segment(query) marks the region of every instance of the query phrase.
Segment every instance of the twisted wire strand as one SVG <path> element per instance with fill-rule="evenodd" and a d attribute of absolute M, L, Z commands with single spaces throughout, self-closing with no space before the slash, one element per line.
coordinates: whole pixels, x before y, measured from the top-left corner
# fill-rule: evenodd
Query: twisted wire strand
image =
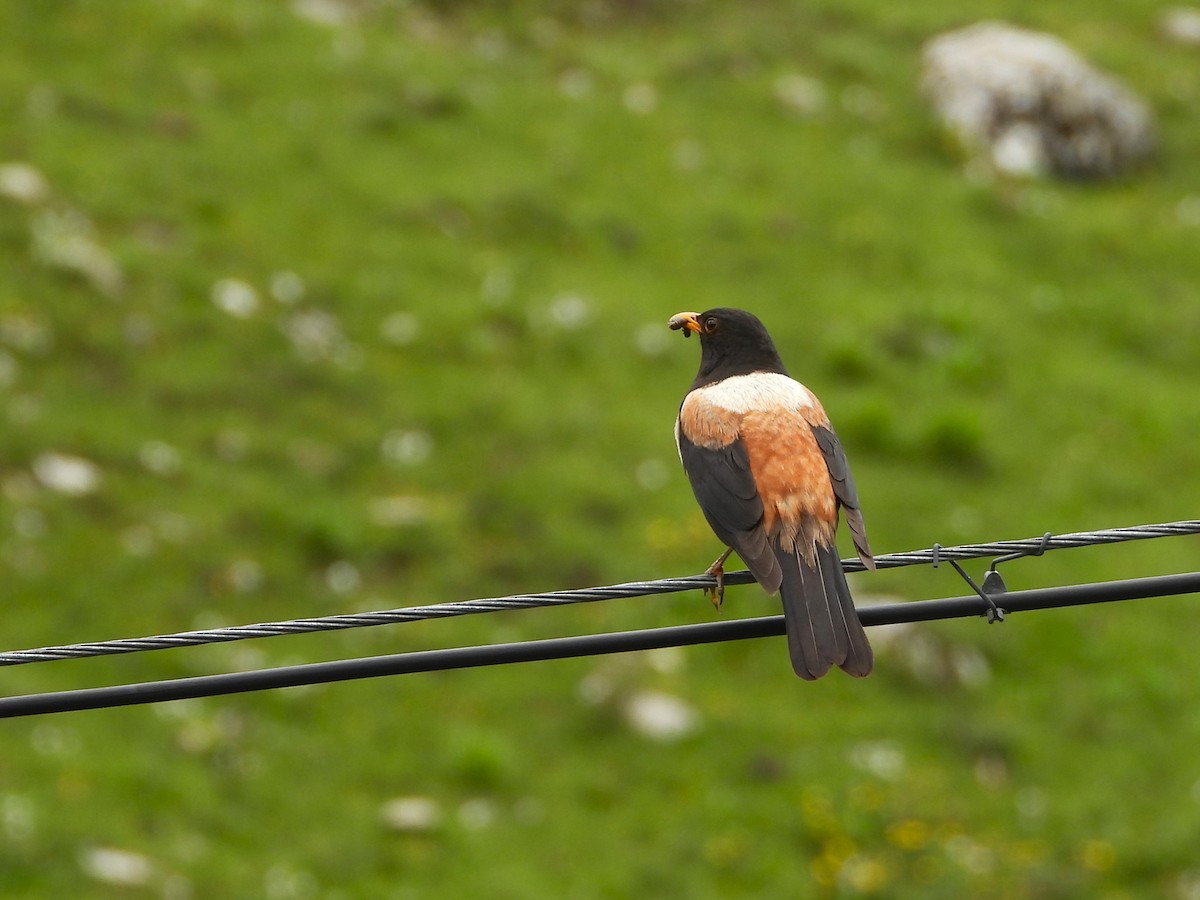
<path fill-rule="evenodd" d="M 715 584 L 714 578 L 706 574 L 578 589 L 449 602 L 366 613 L 343 614 L 175 633 L 137 638 L 127 638 L 0 652 L 0 667 L 231 642 L 242 640 L 404 623 L 474 614 L 555 606 L 672 593 L 709 588 Z M 1051 536 L 942 547 L 876 556 L 876 568 L 894 568 L 946 561 L 1041 553 L 1050 550 L 1102 545 L 1153 538 L 1200 534 L 1200 520 L 1186 520 L 1168 523 L 1132 526 Z M 755 579 L 747 571 L 727 573 L 726 585 L 749 584 Z M 846 572 L 863 571 L 866 567 L 856 558 L 841 561 Z"/>
<path fill-rule="evenodd" d="M 939 560 L 959 560 L 999 556 L 1011 554 L 1024 555 L 1037 555 L 1043 550 L 1064 549 L 1103 545 L 1154 538 L 1200 534 L 1200 520 L 1183 520 L 1168 523 L 1128 526 L 1099 530 L 1041 537 L 944 547 L 890 554 L 876 559 L 877 568 L 889 568 L 921 564 L 931 564 Z M 849 572 L 863 571 L 866 567 L 856 558 L 841 561 L 844 569 Z"/>

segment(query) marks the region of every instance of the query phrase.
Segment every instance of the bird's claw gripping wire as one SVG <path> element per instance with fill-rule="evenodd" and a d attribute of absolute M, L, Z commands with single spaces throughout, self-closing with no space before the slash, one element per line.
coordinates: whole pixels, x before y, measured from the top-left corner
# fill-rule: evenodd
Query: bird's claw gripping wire
<path fill-rule="evenodd" d="M 1004 593 L 1007 589 L 999 573 L 995 571 L 994 566 L 990 568 L 982 588 L 977 584 L 955 559 L 947 560 L 955 570 L 980 598 L 987 604 L 986 617 L 989 624 L 1005 621 L 1006 612 L 996 602 L 992 594 Z M 932 566 L 936 568 L 941 564 L 940 554 L 943 548 L 940 543 L 935 543 L 932 548 Z M 1048 534 L 1043 543 L 1043 553 L 1045 543 L 1049 538 Z M 1024 554 L 1013 554 L 1014 558 Z"/>
<path fill-rule="evenodd" d="M 714 577 L 715 585 L 704 590 L 716 610 L 720 611 L 722 606 L 725 586 L 723 565 L 733 550 L 729 548 L 703 573 Z"/>

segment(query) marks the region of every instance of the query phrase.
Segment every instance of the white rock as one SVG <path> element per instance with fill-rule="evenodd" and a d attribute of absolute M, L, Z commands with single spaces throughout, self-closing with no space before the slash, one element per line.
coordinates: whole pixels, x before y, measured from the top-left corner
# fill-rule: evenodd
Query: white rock
<path fill-rule="evenodd" d="M 82 457 L 51 451 L 39 455 L 34 461 L 32 467 L 35 478 L 46 488 L 70 496 L 82 496 L 94 492 L 99 486 L 101 477 L 99 468 L 92 462 Z"/>
<path fill-rule="evenodd" d="M 418 429 L 397 429 L 388 432 L 381 443 L 381 453 L 384 459 L 391 463 L 402 466 L 416 465 L 426 461 L 432 453 L 434 448 L 433 438 L 426 432 Z"/>
<path fill-rule="evenodd" d="M 426 521 L 429 516 L 429 503 L 424 497 L 410 495 L 394 495 L 375 498 L 370 501 L 368 508 L 369 519 L 377 526 L 391 528 L 408 527 L 418 525 Z"/>
<path fill-rule="evenodd" d="M 85 873 L 96 880 L 105 883 L 130 887 L 144 885 L 149 881 L 153 873 L 153 867 L 149 859 L 141 854 L 126 850 L 109 847 L 92 847 L 81 853 L 80 864 Z"/>
<path fill-rule="evenodd" d="M 1160 18 L 1160 28 L 1164 36 L 1174 42 L 1191 46 L 1200 46 L 1200 9 L 1192 7 L 1173 7 L 1163 12 Z"/>
<path fill-rule="evenodd" d="M 667 742 L 681 739 L 695 732 L 699 724 L 699 718 L 692 707 L 679 698 L 657 691 L 646 690 L 632 695 L 626 702 L 623 710 L 626 720 L 635 731 L 653 740 Z"/>
<path fill-rule="evenodd" d="M 1101 73 L 1056 37 L 995 22 L 985 22 L 935 37 L 924 46 L 922 86 L 942 121 L 972 156 L 986 158 L 996 169 L 1008 174 L 1031 175 L 1047 170 L 1071 177 L 1112 177 L 1151 156 L 1155 146 L 1153 116 L 1147 105 L 1111 76 Z"/>
<path fill-rule="evenodd" d="M 217 281 L 211 289 L 211 300 L 219 309 L 236 318 L 247 318 L 256 313 L 260 305 L 258 291 L 246 281 L 236 278 L 224 278 Z"/>
<path fill-rule="evenodd" d="M 280 329 L 289 340 L 298 356 L 305 362 L 315 362 L 325 359 L 335 360 L 350 347 L 337 318 L 328 312 L 314 309 L 306 309 L 295 312 L 280 323 Z"/>
<path fill-rule="evenodd" d="M 21 162 L 14 162 L 0 165 L 0 194 L 23 204 L 32 205 L 43 201 L 49 197 L 49 185 L 39 170 L 29 164 Z"/>
<path fill-rule="evenodd" d="M 639 486 L 644 490 L 651 492 L 659 490 L 669 482 L 671 471 L 667 465 L 660 459 L 646 459 L 635 468 L 635 478 Z"/>
<path fill-rule="evenodd" d="M 35 210 L 30 222 L 34 258 L 47 266 L 77 273 L 96 289 L 107 296 L 117 296 L 124 289 L 124 276 L 116 260 L 98 241 L 93 224 L 82 212 L 67 207 Z"/>
<path fill-rule="evenodd" d="M 477 797 L 463 801 L 458 810 L 458 821 L 466 828 L 473 830 L 481 830 L 493 824 L 497 816 L 496 805 L 487 798 Z"/>
<path fill-rule="evenodd" d="M 823 84 L 818 79 L 795 73 L 777 77 L 774 86 L 775 96 L 780 103 L 790 111 L 803 116 L 815 115 L 823 111 L 827 104 L 827 93 Z"/>
<path fill-rule="evenodd" d="M 586 325 L 591 316 L 591 302 L 584 296 L 571 292 L 558 295 L 551 303 L 549 309 L 551 320 L 557 326 L 565 330 L 577 330 Z"/>
<path fill-rule="evenodd" d="M 894 780 L 905 772 L 906 762 L 904 753 L 898 742 L 886 740 L 866 741 L 854 745 L 851 749 L 851 761 L 860 768 L 884 780 Z"/>
<path fill-rule="evenodd" d="M 151 440 L 142 444 L 138 451 L 138 460 L 147 470 L 156 475 L 167 476 L 174 474 L 181 468 L 181 455 L 177 448 L 161 440 Z"/>
<path fill-rule="evenodd" d="M 433 798 L 421 796 L 406 796 L 392 799 L 385 803 L 381 811 L 381 817 L 385 824 L 398 831 L 407 832 L 419 832 L 428 831 L 436 827 L 441 823 L 443 816 L 441 806 Z"/>
<path fill-rule="evenodd" d="M 647 82 L 637 82 L 628 86 L 623 95 L 623 104 L 631 112 L 638 115 L 647 115 L 655 111 L 658 104 L 658 93 L 654 85 Z"/>
<path fill-rule="evenodd" d="M 403 346 L 411 344 L 421 335 L 420 322 L 414 314 L 406 312 L 397 312 L 386 317 L 381 324 L 380 331 L 384 340 L 394 345 Z"/>
<path fill-rule="evenodd" d="M 568 68 L 559 75 L 557 84 L 560 92 L 571 99 L 580 99 L 588 95 L 594 88 L 594 79 L 590 72 L 581 68 Z"/>
<path fill-rule="evenodd" d="M 351 4 L 337 0 L 293 0 L 291 5 L 292 11 L 297 17 L 316 25 L 331 27 L 339 27 L 350 23 L 354 17 L 354 11 Z"/>
<path fill-rule="evenodd" d="M 270 293 L 278 301 L 287 305 L 293 305 L 303 298 L 306 292 L 306 286 L 302 277 L 293 271 L 280 271 L 273 275 L 270 284 Z"/>
<path fill-rule="evenodd" d="M 361 585 L 361 575 L 357 567 L 352 563 L 346 560 L 339 560 L 328 566 L 325 572 L 325 579 L 329 588 L 337 594 L 347 594 L 356 591 Z"/>

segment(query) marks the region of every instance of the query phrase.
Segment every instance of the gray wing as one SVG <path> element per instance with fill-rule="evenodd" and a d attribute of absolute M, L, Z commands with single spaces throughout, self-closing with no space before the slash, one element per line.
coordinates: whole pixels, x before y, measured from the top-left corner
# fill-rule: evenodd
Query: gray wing
<path fill-rule="evenodd" d="M 851 532 L 856 551 L 867 569 L 874 569 L 874 559 L 870 550 L 855 483 L 844 451 L 835 433 L 831 428 L 823 426 L 813 426 L 813 431 L 830 473 L 835 494 L 844 512 L 847 525 Z"/>
<path fill-rule="evenodd" d="M 751 473 L 748 454 L 742 441 L 738 439 L 719 449 L 711 450 L 692 444 L 681 428 L 676 428 L 680 457 L 697 501 L 709 525 L 720 540 L 736 552 L 766 591 L 774 594 L 780 587 L 782 573 L 762 527 L 764 508 Z"/>

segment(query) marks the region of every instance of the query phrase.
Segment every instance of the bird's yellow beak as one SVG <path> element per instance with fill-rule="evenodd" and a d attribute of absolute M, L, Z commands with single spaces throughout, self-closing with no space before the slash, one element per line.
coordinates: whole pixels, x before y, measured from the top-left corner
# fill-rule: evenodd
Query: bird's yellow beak
<path fill-rule="evenodd" d="M 700 333 L 702 330 L 698 320 L 700 314 L 696 312 L 681 312 L 671 317 L 668 324 L 671 330 L 682 330 L 684 338 L 689 338 L 692 332 Z"/>

